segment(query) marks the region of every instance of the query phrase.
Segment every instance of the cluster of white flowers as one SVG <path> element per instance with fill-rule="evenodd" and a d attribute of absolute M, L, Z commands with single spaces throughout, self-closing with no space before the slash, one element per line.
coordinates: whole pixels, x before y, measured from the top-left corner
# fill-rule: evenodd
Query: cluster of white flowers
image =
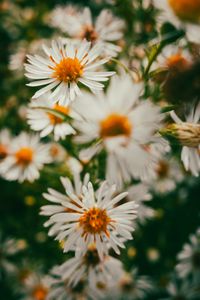
<path fill-rule="evenodd" d="M 75 294 L 95 299 L 103 298 L 116 299 L 124 292 L 123 288 L 128 286 L 131 295 L 127 292 L 126 299 L 142 299 L 152 288 L 152 284 L 147 277 L 138 275 L 135 269 L 129 274 L 125 273 L 121 261 L 109 255 L 113 251 L 119 255 L 120 249 L 125 247 L 125 243 L 133 238 L 132 233 L 138 224 L 155 215 L 155 210 L 147 205 L 152 198 L 151 192 L 164 193 L 172 191 L 184 178 L 184 171 L 175 157 L 170 158 L 171 150 L 168 142 L 160 135 L 159 130 L 164 126 L 166 114 L 162 113 L 160 106 L 144 96 L 144 84 L 142 80 L 134 81 L 130 75 L 124 74 L 116 75 L 114 71 L 107 71 L 106 64 L 121 51 L 120 43 L 124 22 L 114 17 L 108 10 L 103 10 L 97 18 L 93 21 L 89 7 L 82 10 L 72 6 L 59 7 L 51 14 L 51 25 L 57 27 L 66 35 L 62 38 L 52 41 L 50 46 L 43 45 L 44 55 L 27 55 L 26 76 L 31 82 L 26 85 L 37 88 L 27 111 L 27 121 L 31 129 L 39 133 L 35 136 L 24 132 L 13 138 L 6 129 L 0 133 L 0 175 L 8 180 L 33 181 L 38 178 L 43 165 L 56 160 L 67 160 L 65 149 L 57 144 L 41 143 L 39 139 L 49 136 L 52 132 L 55 142 L 68 138 L 79 154 L 71 160 L 72 180 L 67 177 L 60 177 L 64 189 L 62 193 L 50 188 L 44 198 L 52 203 L 41 207 L 41 215 L 49 217 L 44 226 L 49 227 L 49 234 L 61 243 L 64 252 L 73 252 L 74 256 L 59 266 L 55 267 L 47 278 L 33 289 L 33 277 L 26 286 L 32 293 L 40 295 L 33 299 L 74 299 Z M 193 175 L 198 176 L 200 169 L 200 144 L 199 135 L 200 105 L 196 105 L 191 111 L 185 122 L 181 121 L 175 112 L 171 112 L 171 117 L 178 124 L 174 129 L 177 137 L 183 146 L 181 158 L 186 171 L 190 171 Z M 153 66 L 163 68 L 183 67 L 190 64 L 190 55 L 176 47 L 168 49 Z M 191 270 L 190 256 L 192 251 L 190 246 L 185 246 L 184 250 L 178 257 L 183 260 L 176 268 L 182 277 Z M 181 9 L 180 13 L 174 1 L 157 1 L 169 6 L 176 16 L 191 22 L 199 16 L 194 13 L 196 9 L 187 12 Z M 89 166 L 92 161 L 95 161 L 103 176 L 96 178 L 84 173 L 84 166 Z M 195 246 L 198 242 L 192 236 L 192 242 Z M 105 82 L 109 82 L 107 88 L 103 91 Z M 111 289 L 118 287 L 113 293 Z"/>

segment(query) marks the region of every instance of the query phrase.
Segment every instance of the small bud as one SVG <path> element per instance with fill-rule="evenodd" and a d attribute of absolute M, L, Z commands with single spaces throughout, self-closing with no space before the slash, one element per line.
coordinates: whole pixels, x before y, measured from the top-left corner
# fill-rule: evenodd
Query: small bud
<path fill-rule="evenodd" d="M 180 124 L 178 124 L 174 123 L 167 126 L 167 127 L 160 130 L 160 133 L 164 136 L 169 138 L 174 139 L 179 143 L 184 146 L 193 147 L 198 147 L 200 143 L 200 125 L 191 123 L 184 122 Z"/>

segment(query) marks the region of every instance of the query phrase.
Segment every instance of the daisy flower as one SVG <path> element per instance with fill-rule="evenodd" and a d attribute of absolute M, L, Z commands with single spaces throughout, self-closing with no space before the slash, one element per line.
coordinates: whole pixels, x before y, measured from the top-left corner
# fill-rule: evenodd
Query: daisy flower
<path fill-rule="evenodd" d="M 175 133 L 180 142 L 183 146 L 181 154 L 181 159 L 183 163 L 186 170 L 186 171 L 190 171 L 194 176 L 198 176 L 200 169 L 200 154 L 199 156 L 200 148 L 200 123 L 199 125 L 200 117 L 200 102 L 197 106 L 192 109 L 188 116 L 186 116 L 186 120 L 185 122 L 180 119 L 175 113 L 174 111 L 170 114 L 172 118 L 176 123 L 177 124 L 174 124 L 172 129 Z"/>
<path fill-rule="evenodd" d="M 8 129 L 4 129 L 0 131 L 0 162 L 7 157 L 8 153 L 9 154 L 11 142 L 11 137 L 10 133 Z"/>
<path fill-rule="evenodd" d="M 71 107 L 63 106 L 53 103 L 51 99 L 51 95 L 49 93 L 42 96 L 38 99 L 31 102 L 30 107 L 27 112 L 27 116 L 28 122 L 32 130 L 40 131 L 40 137 L 44 137 L 53 132 L 55 140 L 56 142 L 60 139 L 64 139 L 68 135 L 75 134 L 75 131 L 68 121 L 63 118 L 66 116 L 72 118 L 77 116 Z M 56 112 L 54 114 L 47 109 L 52 109 Z M 60 112 L 63 116 L 58 116 Z"/>
<path fill-rule="evenodd" d="M 35 80 L 27 85 L 32 86 L 46 86 L 39 90 L 34 94 L 33 98 L 37 98 L 49 91 L 52 91 L 51 98 L 54 103 L 58 102 L 59 104 L 64 106 L 68 105 L 70 101 L 74 100 L 77 95 L 80 95 L 80 90 L 78 86 L 80 83 L 88 87 L 93 92 L 101 90 L 104 86 L 101 82 L 107 81 L 109 76 L 113 76 L 114 72 L 106 72 L 95 71 L 96 68 L 107 62 L 111 58 L 98 59 L 98 58 L 102 51 L 102 45 L 98 44 L 91 48 L 91 43 L 85 40 L 80 43 L 77 47 L 69 43 L 65 47 L 63 43 L 60 39 L 59 41 L 52 41 L 51 49 L 43 45 L 43 49 L 45 53 L 45 57 L 37 55 L 27 55 L 28 59 L 28 64 L 25 64 L 25 68 L 27 72 L 25 75 L 30 79 Z"/>
<path fill-rule="evenodd" d="M 50 221 L 55 223 L 53 232 L 59 231 L 56 238 L 60 241 L 64 241 L 64 252 L 67 252 L 74 247 L 77 255 L 84 255 L 86 252 L 89 245 L 95 243 L 100 258 L 103 259 L 104 253 L 107 253 L 109 245 L 118 255 L 120 252 L 119 248 L 125 247 L 121 239 L 128 240 L 132 239 L 131 233 L 134 229 L 132 225 L 132 220 L 136 218 L 136 209 L 137 205 L 133 201 L 120 205 L 117 203 L 127 196 L 127 192 L 122 193 L 114 196 L 116 192 L 116 188 L 114 185 L 109 187 L 106 182 L 102 183 L 97 191 L 95 193 L 91 181 L 87 185 L 83 185 L 81 193 L 79 197 L 73 193 L 73 189 L 68 188 L 69 184 L 66 180 L 62 180 L 65 187 L 67 196 L 50 189 L 48 194 L 44 194 L 45 198 L 56 203 L 60 203 L 60 205 L 42 207 L 42 211 L 49 215 L 51 209 L 51 214 Z"/>
<path fill-rule="evenodd" d="M 138 275 L 138 271 L 135 267 L 130 273 L 125 273 L 125 271 L 118 282 L 117 286 L 112 290 L 111 291 L 109 295 L 109 299 L 125 299 L 129 300 L 136 299 L 144 299 L 149 293 L 153 291 L 153 287 L 152 283 L 148 277 L 149 276 Z"/>
<path fill-rule="evenodd" d="M 81 41 L 85 39 L 93 44 L 99 43 L 100 42 L 103 46 L 103 51 L 104 55 L 115 56 L 121 51 L 121 47 L 114 44 L 120 40 L 123 36 L 124 23 L 120 18 L 114 17 L 110 11 L 105 9 L 100 12 L 95 21 L 93 21 L 91 12 L 89 8 L 87 7 L 82 10 L 78 10 L 76 7 L 68 6 L 65 7 L 60 7 L 56 8 L 52 15 L 52 25 L 56 27 L 61 29 L 63 32 L 68 34 L 75 41 Z M 61 23 L 61 19 L 63 20 Z"/>
<path fill-rule="evenodd" d="M 178 258 L 179 262 L 176 267 L 176 269 L 180 277 L 183 278 L 187 277 L 187 276 L 192 274 L 194 279 L 194 282 L 197 281 L 200 283 L 200 227 L 195 234 L 191 235 L 189 239 L 190 243 L 185 244 L 183 247 L 182 251 L 178 254 Z"/>
<path fill-rule="evenodd" d="M 155 133 L 159 128 L 162 117 L 160 113 L 160 109 L 148 100 L 144 101 L 139 100 L 140 93 L 142 88 L 141 84 L 134 84 L 129 76 L 117 77 L 112 78 L 111 84 L 109 86 L 106 94 L 101 93 L 95 96 L 85 93 L 81 98 L 76 101 L 74 108 L 82 117 L 82 120 L 75 123 L 74 125 L 80 132 L 79 136 L 74 139 L 78 143 L 87 143 L 95 140 L 99 141 L 96 144 L 80 152 L 80 159 L 86 163 L 91 157 L 105 149 L 107 154 L 106 165 L 106 178 L 111 183 L 116 183 L 120 189 L 124 182 L 130 181 L 131 177 L 142 178 L 148 177 L 154 163 L 155 156 L 148 150 L 155 137 Z"/>
<path fill-rule="evenodd" d="M 78 257 L 74 257 L 68 260 L 59 267 L 60 274 L 62 274 L 62 279 L 66 282 L 68 286 L 76 286 L 82 278 L 86 278 L 88 282 L 88 286 L 96 288 L 101 285 L 105 290 L 107 285 L 112 286 L 116 284 L 123 272 L 123 267 L 121 261 L 108 255 L 104 255 L 103 260 L 100 260 L 95 245 L 90 245 L 87 251 L 84 256 Z"/>
<path fill-rule="evenodd" d="M 31 182 L 39 178 L 40 173 L 39 172 L 42 168 L 44 164 L 51 162 L 51 158 L 49 152 L 49 145 L 41 144 L 38 135 L 30 135 L 24 132 L 14 139 L 10 148 L 10 152 L 8 156 L 0 163 L 0 172 L 1 176 L 8 180 L 17 180 L 20 182 L 27 180 Z"/>
<path fill-rule="evenodd" d="M 167 159 L 168 158 L 163 158 L 159 160 L 158 161 L 155 168 L 156 177 L 149 180 L 148 182 L 149 188 L 154 190 L 155 192 L 160 193 L 166 193 L 171 191 L 175 189 L 177 185 L 177 183 L 179 183 L 184 179 L 184 175 L 180 165 L 175 158 Z"/>
<path fill-rule="evenodd" d="M 159 299 L 162 300 L 167 300 L 182 299 L 195 300 L 199 298 L 195 298 L 198 296 L 198 292 L 195 292 L 195 287 L 187 280 L 181 281 L 177 279 L 174 279 L 170 281 L 170 282 L 167 286 L 166 290 L 168 294 L 168 296 L 164 298 Z"/>
<path fill-rule="evenodd" d="M 153 0 L 154 6 L 160 10 L 161 10 L 161 20 L 165 22 L 170 22 L 174 24 L 176 26 L 182 27 L 186 30 L 186 34 L 189 41 L 193 42 L 200 43 L 199 27 L 200 21 L 200 1 L 198 0 L 161 0 L 163 1 L 157 0 Z"/>

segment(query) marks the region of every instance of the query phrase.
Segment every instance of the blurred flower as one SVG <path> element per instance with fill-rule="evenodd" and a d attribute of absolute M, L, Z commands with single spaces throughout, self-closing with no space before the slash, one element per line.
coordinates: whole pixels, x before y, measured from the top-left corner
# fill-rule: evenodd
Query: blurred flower
<path fill-rule="evenodd" d="M 58 141 L 59 139 L 63 139 L 68 135 L 75 134 L 75 130 L 73 128 L 70 124 L 68 120 L 65 120 L 65 117 L 73 118 L 76 114 L 71 107 L 63 106 L 54 103 L 51 99 L 51 94 L 47 93 L 49 94 L 45 94 L 38 99 L 34 100 L 30 103 L 30 107 L 27 113 L 28 124 L 30 125 L 31 129 L 36 131 L 40 131 L 40 137 L 44 137 L 53 132 L 54 134 L 55 141 Z M 55 111 L 55 114 L 49 110 L 47 109 L 51 109 Z"/>
<path fill-rule="evenodd" d="M 190 300 L 196 300 L 199 298 L 196 298 L 198 295 L 195 291 L 194 285 L 193 287 L 188 280 L 182 281 L 182 282 L 176 279 L 173 279 L 168 285 L 166 289 L 168 294 L 168 297 L 166 297 L 159 300 L 173 300 L 177 299 Z"/>
<path fill-rule="evenodd" d="M 180 277 L 183 278 L 187 277 L 189 275 L 193 275 L 194 283 L 199 283 L 200 285 L 200 227 L 195 234 L 191 235 L 189 239 L 190 243 L 185 244 L 183 247 L 182 251 L 178 254 L 178 258 L 179 262 L 176 267 L 176 269 Z"/>
<path fill-rule="evenodd" d="M 69 6 L 61 7 L 56 7 L 52 14 L 52 25 L 56 27 L 61 29 L 63 32 L 68 34 L 75 42 L 80 41 L 85 39 L 93 44 L 99 43 L 100 42 L 103 46 L 103 55 L 116 56 L 119 51 L 120 53 L 121 47 L 112 43 L 119 41 L 123 35 L 122 31 L 124 27 L 124 22 L 118 18 L 114 17 L 110 11 L 105 9 L 101 11 L 100 15 L 97 17 L 95 22 L 93 22 L 91 13 L 90 8 L 87 7 L 82 10 L 77 9 L 76 7 Z"/>
<path fill-rule="evenodd" d="M 181 159 L 183 162 L 186 171 L 191 171 L 191 172 L 194 176 L 198 176 L 200 169 L 200 157 L 199 153 L 200 149 L 200 140 L 199 136 L 200 130 L 200 124 L 198 124 L 200 119 L 200 103 L 198 103 L 198 105 L 192 109 L 190 113 L 186 118 L 186 122 L 181 121 L 181 119 L 176 115 L 174 111 L 170 113 L 173 119 L 177 124 L 175 127 L 175 135 L 183 146 L 181 155 Z"/>
<path fill-rule="evenodd" d="M 76 101 L 74 108 L 84 119 L 76 122 L 75 127 L 80 131 L 80 135 L 74 139 L 79 143 L 85 143 L 97 140 L 97 143 L 80 152 L 80 160 L 87 161 L 93 156 L 105 148 L 107 153 L 106 170 L 106 177 L 109 182 L 116 183 L 118 188 L 122 188 L 122 183 L 130 181 L 131 177 L 140 178 L 144 179 L 150 175 L 155 159 L 154 154 L 146 150 L 153 141 L 154 143 L 155 133 L 159 128 L 162 117 L 159 107 L 148 101 L 140 101 L 139 98 L 142 87 L 141 84 L 134 84 L 129 76 L 117 77 L 117 76 L 112 79 L 106 94 L 101 93 L 95 97 L 87 93 L 81 98 Z"/>
<path fill-rule="evenodd" d="M 37 55 L 27 55 L 29 64 L 25 64 L 25 68 L 28 73 L 25 74 L 28 78 L 36 80 L 27 85 L 32 86 L 39 86 L 46 85 L 34 94 L 33 98 L 37 98 L 50 90 L 54 89 L 51 95 L 52 101 L 54 103 L 58 102 L 59 104 L 64 106 L 68 105 L 70 101 L 74 100 L 76 96 L 81 94 L 78 83 L 81 83 L 89 88 L 93 92 L 103 89 L 102 81 L 107 81 L 109 76 L 113 75 L 115 72 L 99 72 L 101 71 L 94 72 L 93 70 L 105 63 L 110 59 L 108 58 L 97 60 L 102 50 L 102 45 L 96 45 L 90 49 L 91 43 L 84 40 L 76 47 L 69 42 L 65 47 L 60 39 L 58 42 L 52 41 L 52 47 L 48 48 L 43 44 L 43 49 L 47 57 L 47 58 Z"/>
<path fill-rule="evenodd" d="M 136 268 L 135 268 L 129 273 L 124 273 L 122 277 L 120 279 L 116 288 L 111 291 L 109 295 L 109 299 L 121 299 L 119 300 L 125 299 L 129 300 L 136 299 L 144 299 L 152 290 L 153 292 L 153 286 L 151 281 L 148 276 L 143 276 L 138 274 L 138 272 Z"/>
<path fill-rule="evenodd" d="M 199 27 L 200 21 L 200 1 L 198 0 L 161 0 L 163 1 L 157 0 L 153 0 L 154 6 L 161 10 L 161 20 L 165 22 L 170 22 L 174 24 L 176 26 L 182 26 L 186 31 L 187 36 L 188 40 L 193 42 L 200 43 Z"/>
<path fill-rule="evenodd" d="M 27 180 L 31 182 L 39 178 L 40 173 L 39 172 L 42 168 L 44 164 L 51 162 L 51 158 L 49 154 L 49 145 L 41 144 L 39 141 L 39 137 L 35 135 L 30 135 L 24 132 L 22 132 L 19 136 L 13 139 L 9 154 L 0 164 L 0 172 L 1 176 L 8 180 L 17 180 L 20 182 Z"/>
<path fill-rule="evenodd" d="M 137 205 L 138 203 L 138 210 L 136 222 L 138 221 L 143 224 L 146 220 L 151 218 L 154 217 L 155 212 L 153 208 L 152 208 L 145 204 L 152 199 L 152 197 L 150 193 L 149 194 L 148 186 L 144 184 L 140 183 L 139 184 L 135 184 L 129 187 L 127 191 L 128 191 L 128 194 L 127 199 L 130 200 L 134 200 Z"/>
<path fill-rule="evenodd" d="M 0 162 L 6 158 L 10 151 L 11 137 L 10 131 L 8 129 L 4 129 L 0 131 Z"/>
<path fill-rule="evenodd" d="M 103 254 L 108 252 L 108 242 L 116 253 L 120 254 L 119 247 L 125 247 L 121 239 L 127 240 L 132 239 L 131 232 L 134 230 L 132 220 L 136 218 L 136 208 L 137 206 L 133 200 L 121 205 L 117 203 L 127 196 L 127 192 L 126 192 L 113 196 L 116 191 L 116 186 L 108 186 L 106 182 L 102 183 L 98 191 L 95 193 L 91 182 L 87 183 L 87 185 L 83 185 L 81 193 L 79 197 L 74 194 L 72 186 L 69 180 L 66 178 L 61 180 L 65 188 L 66 195 L 61 194 L 51 189 L 48 190 L 50 194 L 44 194 L 44 196 L 47 200 L 61 204 L 59 205 L 48 205 L 42 207 L 42 214 L 50 216 L 50 225 L 51 221 L 55 223 L 53 233 L 57 230 L 59 233 L 56 238 L 60 241 L 65 240 L 64 247 L 64 252 L 68 251 L 74 247 L 77 254 L 83 255 L 86 253 L 88 245 L 95 243 L 100 258 L 103 259 Z"/>
<path fill-rule="evenodd" d="M 64 147 L 58 143 L 54 142 L 53 142 L 49 144 L 50 148 L 50 155 L 52 159 L 53 162 L 58 163 L 63 162 L 67 159 L 68 155 Z"/>

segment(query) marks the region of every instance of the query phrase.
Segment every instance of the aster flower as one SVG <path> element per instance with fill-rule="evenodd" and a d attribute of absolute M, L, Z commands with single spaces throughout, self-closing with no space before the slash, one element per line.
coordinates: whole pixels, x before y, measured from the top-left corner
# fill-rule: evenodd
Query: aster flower
<path fill-rule="evenodd" d="M 187 277 L 189 275 L 193 275 L 194 283 L 200 283 L 200 227 L 195 234 L 191 235 L 189 239 L 190 241 L 191 242 L 184 245 L 182 250 L 178 255 L 178 259 L 179 263 L 177 264 L 176 269 L 180 277 L 183 278 Z"/>
<path fill-rule="evenodd" d="M 31 182 L 38 178 L 40 174 L 38 171 L 42 169 L 43 165 L 51 162 L 51 158 L 49 152 L 49 145 L 41 144 L 37 135 L 30 135 L 24 132 L 22 132 L 19 136 L 14 139 L 10 148 L 10 152 L 8 156 L 0 163 L 0 172 L 1 176 L 8 180 L 17 180 L 20 182 L 27 180 Z"/>
<path fill-rule="evenodd" d="M 101 82 L 107 81 L 109 76 L 113 75 L 115 72 L 105 72 L 95 71 L 95 69 L 109 60 L 109 58 L 102 59 L 98 59 L 103 47 L 100 44 L 96 45 L 90 49 L 91 43 L 84 40 L 77 46 L 68 43 L 65 47 L 63 43 L 60 39 L 59 41 L 52 41 L 51 49 L 43 45 L 43 49 L 45 53 L 46 57 L 44 57 L 37 55 L 27 55 L 29 64 L 25 64 L 25 68 L 27 72 L 25 75 L 30 79 L 35 80 L 27 85 L 32 86 L 39 86 L 46 85 L 34 94 L 33 98 L 37 98 L 49 91 L 53 91 L 51 95 L 52 102 L 56 103 L 57 102 L 61 105 L 65 106 L 69 104 L 69 102 L 75 99 L 75 97 L 81 93 L 78 84 L 81 83 L 89 88 L 93 92 L 100 90 L 105 86 Z"/>
<path fill-rule="evenodd" d="M 91 157 L 105 149 L 107 154 L 106 165 L 106 177 L 109 182 L 116 183 L 118 188 L 122 188 L 123 182 L 128 182 L 132 177 L 145 179 L 144 178 L 150 176 L 156 157 L 153 152 L 147 151 L 152 144 L 158 142 L 158 138 L 155 142 L 155 133 L 159 127 L 162 117 L 160 113 L 160 109 L 148 100 L 144 101 L 139 101 L 139 96 L 142 88 L 141 84 L 134 84 L 129 76 L 117 77 L 112 78 L 111 84 L 109 86 L 106 94 L 101 93 L 95 97 L 87 93 L 75 102 L 74 108 L 82 117 L 82 121 L 77 121 L 74 125 L 80 132 L 79 136 L 74 139 L 78 143 L 87 143 L 93 141 L 93 145 L 86 149 L 80 152 L 80 159 L 86 163 Z M 99 142 L 94 144 L 95 139 Z"/>
<path fill-rule="evenodd" d="M 190 171 L 194 176 L 198 176 L 200 169 L 200 158 L 199 154 L 200 148 L 200 137 L 199 139 L 200 127 L 199 121 L 200 119 L 200 102 L 196 107 L 193 108 L 188 116 L 186 116 L 186 120 L 185 122 L 180 119 L 175 113 L 174 111 L 170 113 L 172 118 L 176 123 L 171 128 L 171 129 L 174 133 L 174 134 L 183 146 L 181 154 L 181 159 L 183 163 L 186 170 L 186 171 Z"/>
<path fill-rule="evenodd" d="M 173 299 L 197 300 L 198 293 L 196 291 L 195 293 L 195 288 L 188 280 L 182 281 L 179 280 L 175 278 L 171 280 L 167 286 L 166 290 L 168 294 L 168 296 L 164 298 L 159 299 L 162 300 L 175 300 Z"/>
<path fill-rule="evenodd" d="M 66 196 L 53 190 L 49 190 L 49 194 L 43 194 L 46 199 L 57 203 L 61 203 L 61 205 L 52 206 L 44 206 L 42 209 L 42 214 L 53 215 L 50 218 L 50 224 L 55 222 L 53 233 L 59 231 L 56 238 L 60 241 L 64 241 L 64 253 L 74 248 L 78 256 L 86 253 L 88 245 L 95 243 L 100 258 L 103 259 L 103 255 L 108 252 L 108 247 L 113 248 L 116 253 L 120 253 L 119 247 L 124 247 L 122 239 L 127 240 L 132 239 L 131 233 L 134 229 L 132 225 L 132 220 L 136 218 L 136 203 L 133 201 L 120 205 L 117 203 L 127 196 L 127 192 L 122 193 L 115 196 L 116 188 L 115 186 L 108 187 L 108 184 L 105 182 L 101 184 L 97 192 L 95 192 L 90 181 L 82 187 L 82 191 L 79 197 L 73 193 L 73 189 L 69 188 L 70 184 L 66 179 L 62 181 L 66 189 Z"/>
<path fill-rule="evenodd" d="M 42 96 L 38 99 L 32 101 L 28 110 L 27 114 L 28 124 L 30 125 L 31 129 L 36 131 L 40 131 L 40 137 L 44 137 L 53 132 L 54 134 L 55 141 L 58 141 L 59 139 L 63 139 L 68 135 L 75 134 L 75 131 L 68 121 L 63 118 L 67 117 L 72 118 L 77 116 L 71 107 L 63 106 L 53 103 L 51 99 L 51 95 L 49 93 Z M 55 110 L 55 114 L 48 110 L 49 109 Z M 63 116 L 58 115 L 60 114 Z"/>
<path fill-rule="evenodd" d="M 8 153 L 9 155 L 11 140 L 11 135 L 8 129 L 4 129 L 0 131 L 0 162 L 7 157 Z"/>
<path fill-rule="evenodd" d="M 174 24 L 176 26 L 184 28 L 186 30 L 186 34 L 189 41 L 193 42 L 200 43 L 199 27 L 200 21 L 200 4 L 199 0 L 163 0 L 161 1 L 157 0 L 153 0 L 154 6 L 160 10 L 161 12 L 161 18 L 160 18 L 162 22 L 170 22 Z"/>
<path fill-rule="evenodd" d="M 154 192 L 161 193 L 166 193 L 172 191 L 176 188 L 177 184 L 181 182 L 184 178 L 184 174 L 182 170 L 180 165 L 175 158 L 168 159 L 166 158 L 161 158 L 157 163 L 155 169 L 156 177 L 149 180 L 148 183 L 150 189 L 154 190 Z"/>
<path fill-rule="evenodd" d="M 58 7 L 53 11 L 52 16 L 52 25 L 56 27 L 61 29 L 65 33 L 67 33 L 75 42 L 85 39 L 95 44 L 100 42 L 103 46 L 103 51 L 104 55 L 115 56 L 121 50 L 120 46 L 114 44 L 114 42 L 118 42 L 122 38 L 123 34 L 124 22 L 118 18 L 112 15 L 111 11 L 105 9 L 101 11 L 101 12 L 95 21 L 92 20 L 91 10 L 87 7 L 82 10 L 76 8 L 71 6 Z"/>
<path fill-rule="evenodd" d="M 130 273 L 124 273 L 118 282 L 116 288 L 111 291 L 109 295 L 109 299 L 121 299 L 119 300 L 125 299 L 129 300 L 134 299 L 144 299 L 149 293 L 153 291 L 153 285 L 151 281 L 148 276 L 140 275 L 139 276 L 138 271 L 135 267 Z"/>

